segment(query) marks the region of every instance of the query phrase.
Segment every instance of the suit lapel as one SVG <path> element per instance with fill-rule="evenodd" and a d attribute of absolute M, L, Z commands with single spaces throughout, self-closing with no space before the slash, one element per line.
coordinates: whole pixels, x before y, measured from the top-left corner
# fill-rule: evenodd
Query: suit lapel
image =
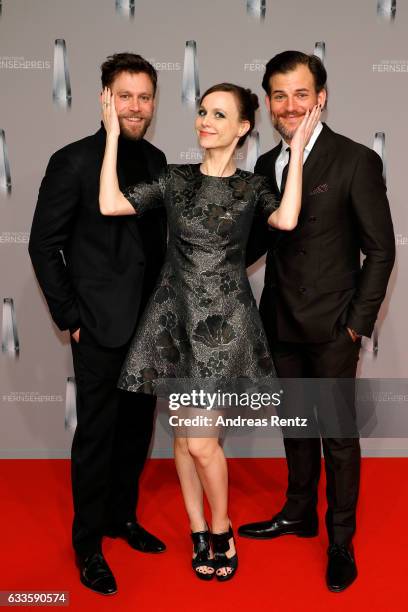
<path fill-rule="evenodd" d="M 334 134 L 326 124 L 323 124 L 323 128 L 312 149 L 303 167 L 303 196 L 308 195 L 313 188 L 319 184 L 327 169 L 336 154 Z M 278 145 L 271 150 L 267 160 L 266 159 L 263 174 L 271 176 L 275 188 L 278 194 L 280 191 L 277 185 L 275 167 L 276 161 L 281 151 L 282 145 L 282 140 Z"/>
<path fill-rule="evenodd" d="M 323 123 L 323 128 L 312 149 L 303 167 L 303 197 L 307 196 L 314 188 L 320 184 L 322 178 L 326 173 L 328 167 L 331 163 L 335 155 L 334 139 L 332 137 L 332 131 Z"/>

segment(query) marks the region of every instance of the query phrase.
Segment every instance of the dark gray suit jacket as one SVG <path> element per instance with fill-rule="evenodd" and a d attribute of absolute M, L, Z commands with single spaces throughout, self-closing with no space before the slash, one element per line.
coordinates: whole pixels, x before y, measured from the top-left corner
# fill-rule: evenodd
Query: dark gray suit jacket
<path fill-rule="evenodd" d="M 326 342 L 335 338 L 340 325 L 347 325 L 362 335 L 370 336 L 385 294 L 395 257 L 395 239 L 380 157 L 372 150 L 332 131 L 327 125 L 323 124 L 323 129 L 316 141 L 304 165 L 302 207 L 297 227 L 289 232 L 270 232 L 255 219 L 248 245 L 248 265 L 267 250 L 265 282 L 260 310 L 263 318 L 268 318 L 269 330 L 273 319 L 273 335 L 279 340 L 291 342 Z M 279 145 L 258 159 L 254 172 L 270 177 L 278 192 L 275 176 L 275 162 L 281 149 Z M 361 252 L 365 257 L 361 266 Z M 267 312 L 262 304 L 268 304 Z"/>

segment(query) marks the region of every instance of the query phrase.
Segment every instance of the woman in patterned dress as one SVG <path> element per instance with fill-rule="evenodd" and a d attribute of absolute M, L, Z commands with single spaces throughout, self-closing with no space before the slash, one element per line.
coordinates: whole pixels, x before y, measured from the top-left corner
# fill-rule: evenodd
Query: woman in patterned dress
<path fill-rule="evenodd" d="M 143 392 L 150 385 L 161 380 L 188 380 L 191 390 L 203 387 L 207 381 L 233 385 L 235 379 L 245 379 L 254 384 L 262 378 L 276 376 L 257 308 L 245 271 L 245 249 L 254 213 L 261 215 L 270 226 L 287 232 L 296 226 L 301 204 L 303 150 L 320 116 L 319 106 L 306 114 L 292 141 L 290 163 L 284 195 L 279 203 L 266 178 L 236 168 L 234 154 L 236 147 L 242 145 L 254 126 L 258 101 L 256 95 L 237 85 L 224 83 L 208 89 L 200 100 L 195 125 L 200 145 L 206 151 L 202 164 L 169 165 L 166 173 L 150 183 L 138 184 L 120 192 L 116 171 L 117 142 L 120 131 L 113 96 L 107 88 L 103 94 L 102 110 L 107 136 L 100 186 L 100 210 L 103 215 L 121 215 L 140 214 L 154 207 L 165 206 L 169 225 L 169 241 L 165 263 L 155 289 L 136 332 L 123 367 L 118 386 L 128 391 Z M 230 579 L 236 571 L 238 562 L 228 509 L 228 477 L 226 460 L 217 435 L 175 435 L 175 460 L 193 539 L 193 569 L 199 578 L 209 580 L 215 575 L 220 582 Z M 205 492 L 211 511 L 211 535 L 204 515 L 203 496 Z"/>

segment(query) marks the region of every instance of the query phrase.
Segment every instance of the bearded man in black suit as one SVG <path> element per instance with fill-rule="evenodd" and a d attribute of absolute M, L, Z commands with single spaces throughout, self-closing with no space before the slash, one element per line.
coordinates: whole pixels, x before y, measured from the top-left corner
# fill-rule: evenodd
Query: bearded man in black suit
<path fill-rule="evenodd" d="M 319 122 L 305 150 L 304 163 L 302 208 L 297 228 L 277 238 L 255 222 L 248 245 L 248 264 L 252 263 L 267 249 L 265 282 L 259 307 L 278 375 L 283 378 L 355 379 L 362 336 L 370 337 L 384 296 L 395 258 L 395 240 L 380 157 L 372 150 L 332 131 L 326 124 Z M 305 112 L 317 104 L 324 108 L 326 101 L 326 71 L 319 58 L 296 51 L 285 51 L 268 61 L 262 85 L 266 93 L 266 104 L 274 125 L 282 138 L 281 143 L 258 159 L 254 171 L 272 178 L 277 191 L 284 191 L 291 139 Z M 356 526 L 356 511 L 360 474 L 360 447 L 358 434 L 351 437 L 322 437 L 327 483 L 327 503 L 326 524 L 329 537 L 328 562 L 326 577 L 328 589 L 341 592 L 358 576 L 351 542 Z M 318 525 L 316 509 L 321 460 L 321 437 L 304 438 L 284 436 L 288 473 L 287 499 L 281 511 L 270 520 L 242 525 L 239 530 L 241 536 L 266 539 L 288 534 L 309 537 L 317 534 Z M 354 420 L 353 405 L 349 416 Z M 361 252 L 365 257 L 361 266 Z"/>
<path fill-rule="evenodd" d="M 46 299 L 52 318 L 60 330 L 69 330 L 77 389 L 77 424 L 71 451 L 72 483 L 74 510 L 72 537 L 82 584 L 103 595 L 117 592 L 115 579 L 102 554 L 102 536 L 123 537 L 135 549 L 145 552 L 162 552 L 166 546 L 137 522 L 135 512 L 138 495 L 138 481 L 145 462 L 152 435 L 155 402 L 152 396 L 128 393 L 116 388 L 120 370 L 139 319 L 153 289 L 164 259 L 166 244 L 166 222 L 164 209 L 154 210 L 141 217 L 108 218 L 101 215 L 99 208 L 99 180 L 106 139 L 106 129 L 102 126 L 96 133 L 64 147 L 52 155 L 41 185 L 31 231 L 29 251 L 38 281 Z M 166 155 L 143 138 L 153 117 L 157 79 L 155 68 L 138 54 L 120 53 L 109 57 L 101 67 L 102 88 L 109 87 L 113 91 L 121 128 L 118 152 L 118 175 L 122 188 L 153 179 L 166 165 Z"/>

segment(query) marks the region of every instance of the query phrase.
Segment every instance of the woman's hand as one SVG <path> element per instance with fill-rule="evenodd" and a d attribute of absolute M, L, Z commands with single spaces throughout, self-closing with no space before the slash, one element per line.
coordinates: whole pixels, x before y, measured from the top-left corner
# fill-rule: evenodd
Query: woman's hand
<path fill-rule="evenodd" d="M 121 192 L 119 188 L 116 168 L 117 164 L 118 137 L 120 133 L 120 126 L 114 103 L 114 97 L 109 88 L 104 88 L 101 98 L 102 106 L 102 116 L 107 135 L 105 147 L 105 152 L 102 164 L 100 180 L 99 203 L 101 213 L 108 216 L 119 215 L 126 215 L 135 214 L 135 210 Z"/>
<path fill-rule="evenodd" d="M 321 106 L 316 104 L 311 111 L 308 110 L 295 132 L 290 144 L 292 154 L 294 150 L 297 150 L 303 152 L 309 140 L 313 133 L 316 126 L 320 119 L 321 113 Z"/>
<path fill-rule="evenodd" d="M 281 202 L 279 208 L 272 213 L 268 219 L 269 224 L 281 230 L 290 231 L 294 229 L 297 224 L 301 206 L 302 194 L 302 180 L 304 149 L 310 138 L 320 118 L 321 113 L 321 109 L 320 105 L 316 105 L 311 111 L 307 111 L 302 121 L 296 130 L 290 144 L 291 153 L 286 184 Z"/>
<path fill-rule="evenodd" d="M 120 134 L 120 126 L 118 117 L 115 106 L 114 95 L 108 87 L 105 87 L 102 94 L 102 100 L 101 104 L 102 112 L 102 118 L 104 126 L 108 136 L 114 136 L 118 137 Z"/>

